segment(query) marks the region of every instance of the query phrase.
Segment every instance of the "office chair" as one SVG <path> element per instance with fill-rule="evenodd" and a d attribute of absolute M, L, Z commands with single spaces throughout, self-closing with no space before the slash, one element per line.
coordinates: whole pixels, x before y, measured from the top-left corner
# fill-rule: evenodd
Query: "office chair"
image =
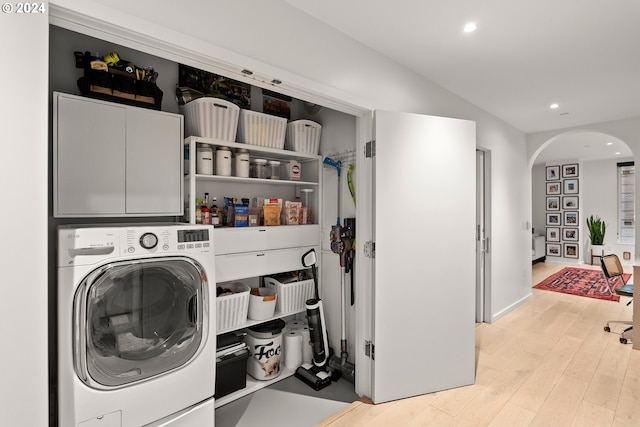
<path fill-rule="evenodd" d="M 623 272 L 623 268 L 617 255 L 613 254 L 601 256 L 601 264 L 605 279 L 611 291 L 620 296 L 633 297 L 633 283 L 625 283 Z M 610 323 L 620 323 L 629 326 L 620 334 L 620 341 L 623 345 L 628 343 L 627 334 L 633 330 L 633 320 L 625 321 L 613 320 L 608 322 L 604 328 L 606 332 L 611 332 Z M 634 300 L 630 300 L 627 304 L 628 305 Z"/>

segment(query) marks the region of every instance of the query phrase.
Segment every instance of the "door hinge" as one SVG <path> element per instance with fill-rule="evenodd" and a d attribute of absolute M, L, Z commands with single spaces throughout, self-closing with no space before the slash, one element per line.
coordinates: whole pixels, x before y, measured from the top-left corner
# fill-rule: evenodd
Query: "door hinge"
<path fill-rule="evenodd" d="M 373 360 L 375 360 L 375 348 L 374 344 L 370 341 L 366 340 L 368 341 L 365 341 L 365 355 Z"/>
<path fill-rule="evenodd" d="M 371 258 L 375 258 L 375 242 L 371 241 L 366 241 L 363 248 L 364 250 L 364 255 L 367 257 Z"/>
<path fill-rule="evenodd" d="M 368 141 L 365 145 L 365 156 L 366 158 L 370 158 L 375 156 L 375 152 L 376 144 L 375 140 L 370 140 L 372 141 Z"/>

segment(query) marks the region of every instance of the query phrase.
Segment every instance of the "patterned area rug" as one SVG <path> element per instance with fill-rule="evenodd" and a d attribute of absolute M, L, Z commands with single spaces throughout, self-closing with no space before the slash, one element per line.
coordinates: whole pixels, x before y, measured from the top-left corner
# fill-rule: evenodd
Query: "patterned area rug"
<path fill-rule="evenodd" d="M 595 270 L 571 267 L 566 267 L 534 286 L 534 288 L 588 297 L 613 301 L 619 301 L 620 297 L 611 291 L 607 283 L 601 270 Z M 618 278 L 612 282 L 614 288 L 622 285 L 621 280 Z M 624 280 L 627 282 L 632 275 L 624 273 Z"/>

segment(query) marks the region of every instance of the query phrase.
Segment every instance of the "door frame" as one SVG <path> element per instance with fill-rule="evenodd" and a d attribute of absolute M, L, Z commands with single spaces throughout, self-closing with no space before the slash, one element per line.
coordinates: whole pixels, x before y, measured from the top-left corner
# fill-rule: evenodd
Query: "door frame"
<path fill-rule="evenodd" d="M 477 186 L 477 191 L 482 191 L 484 229 L 483 236 L 486 241 L 483 262 L 484 265 L 480 265 L 480 257 L 476 257 L 476 323 L 492 323 L 491 298 L 491 267 L 492 263 L 491 236 L 491 151 L 477 146 L 476 153 L 481 153 L 482 161 L 482 166 L 476 172 L 478 181 Z M 476 212 L 477 220 L 481 212 Z"/>

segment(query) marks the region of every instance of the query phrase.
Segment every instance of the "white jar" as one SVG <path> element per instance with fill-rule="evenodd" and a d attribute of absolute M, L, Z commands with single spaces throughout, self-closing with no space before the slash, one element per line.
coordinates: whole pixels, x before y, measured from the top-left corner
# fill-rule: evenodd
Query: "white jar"
<path fill-rule="evenodd" d="M 235 155 L 235 176 L 240 177 L 248 178 L 250 175 L 250 156 L 248 150 L 244 149 L 238 149 Z"/>
<path fill-rule="evenodd" d="M 207 144 L 198 144 L 196 151 L 196 173 L 198 174 L 213 175 L 213 150 L 211 146 Z"/>
<path fill-rule="evenodd" d="M 229 148 L 225 147 L 219 147 L 216 151 L 216 175 L 225 176 L 231 176 L 231 152 Z"/>

